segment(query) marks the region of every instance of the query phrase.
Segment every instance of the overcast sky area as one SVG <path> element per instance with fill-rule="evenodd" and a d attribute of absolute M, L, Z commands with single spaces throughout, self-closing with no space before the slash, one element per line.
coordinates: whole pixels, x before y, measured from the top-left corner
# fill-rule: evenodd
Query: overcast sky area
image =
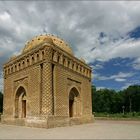
<path fill-rule="evenodd" d="M 0 1 L 0 91 L 3 91 L 2 64 L 4 63 L 13 55 L 17 55 L 21 52 L 24 47 L 26 42 L 33 38 L 35 36 L 42 34 L 53 34 L 58 36 L 62 38 L 68 42 L 73 50 L 75 55 L 79 58 L 84 58 L 89 65 L 93 68 L 93 78 L 92 82 L 98 89 L 103 88 L 109 88 L 117 90 L 121 90 L 128 87 L 130 85 L 136 84 L 140 84 L 140 2 L 136 1 L 118 1 L 114 2 L 108 1 L 71 1 L 67 2 L 61 1 L 31 1 L 27 2 L 23 1 Z"/>

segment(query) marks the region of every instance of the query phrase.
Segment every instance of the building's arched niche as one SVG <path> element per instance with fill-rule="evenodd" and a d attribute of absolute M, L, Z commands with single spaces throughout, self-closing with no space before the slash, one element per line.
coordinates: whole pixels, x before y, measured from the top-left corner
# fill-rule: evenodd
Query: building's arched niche
<path fill-rule="evenodd" d="M 71 89 L 69 93 L 69 117 L 77 117 L 81 115 L 81 105 L 80 94 L 78 90 L 74 87 L 72 88 Z"/>
<path fill-rule="evenodd" d="M 15 97 L 15 117 L 18 118 L 25 118 L 26 116 L 26 90 L 24 89 L 25 88 L 21 86 L 17 89 Z"/>

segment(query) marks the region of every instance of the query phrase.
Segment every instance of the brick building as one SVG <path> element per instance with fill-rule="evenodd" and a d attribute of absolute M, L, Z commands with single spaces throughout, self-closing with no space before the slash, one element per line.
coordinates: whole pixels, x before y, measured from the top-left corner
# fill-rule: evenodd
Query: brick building
<path fill-rule="evenodd" d="M 17 56 L 11 58 L 4 66 L 4 104 L 2 120 L 3 123 L 29 126 L 51 128 L 49 127 L 65 126 L 75 124 L 88 123 L 93 121 L 92 113 L 91 96 L 91 68 L 86 64 L 84 60 L 77 59 L 74 55 L 71 49 L 67 43 L 61 39 L 55 36 L 51 35 L 41 35 L 34 38 L 26 44 L 21 54 Z"/>

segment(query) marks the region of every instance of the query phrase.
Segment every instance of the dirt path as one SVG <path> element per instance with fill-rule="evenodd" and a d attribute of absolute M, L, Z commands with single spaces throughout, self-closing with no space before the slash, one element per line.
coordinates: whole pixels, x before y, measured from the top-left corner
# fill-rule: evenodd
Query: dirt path
<path fill-rule="evenodd" d="M 96 120 L 95 123 L 90 124 L 78 125 L 67 127 L 60 127 L 51 129 L 33 128 L 20 126 L 16 126 L 0 124 L 0 139 L 140 139 L 140 121 L 122 121 Z"/>

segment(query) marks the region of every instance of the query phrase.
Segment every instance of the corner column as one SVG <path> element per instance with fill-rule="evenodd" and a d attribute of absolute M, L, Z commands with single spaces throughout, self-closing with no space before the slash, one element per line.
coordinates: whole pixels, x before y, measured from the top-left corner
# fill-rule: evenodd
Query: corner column
<path fill-rule="evenodd" d="M 47 60 L 43 63 L 42 74 L 42 93 L 41 102 L 42 100 L 41 105 L 41 111 L 42 115 L 52 115 L 53 113 L 53 86 L 52 71 L 52 65 L 51 61 L 52 57 L 52 51 L 51 47 L 47 47 L 46 45 L 45 54 L 45 58 Z"/>

